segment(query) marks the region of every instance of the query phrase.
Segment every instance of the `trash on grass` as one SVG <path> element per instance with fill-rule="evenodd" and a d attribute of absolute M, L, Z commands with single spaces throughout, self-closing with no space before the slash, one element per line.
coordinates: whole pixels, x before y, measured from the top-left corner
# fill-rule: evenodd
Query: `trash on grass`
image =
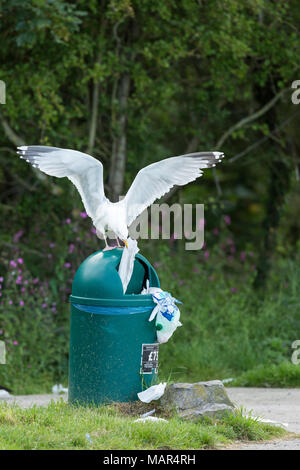
<path fill-rule="evenodd" d="M 4 398 L 11 397 L 11 394 L 7 391 L 3 389 L 0 389 L 0 398 Z"/>
<path fill-rule="evenodd" d="M 141 415 L 141 418 L 144 418 L 151 415 L 155 413 L 156 410 L 154 409 L 152 410 L 147 412 Z"/>
<path fill-rule="evenodd" d="M 68 388 L 64 388 L 62 384 L 54 384 L 52 388 L 52 392 L 53 394 L 66 393 L 68 392 Z"/>
<path fill-rule="evenodd" d="M 234 379 L 235 378 L 226 378 L 228 379 L 223 379 L 222 382 L 224 384 L 232 382 Z"/>
<path fill-rule="evenodd" d="M 118 273 L 121 279 L 123 287 L 123 292 L 125 294 L 132 275 L 134 264 L 135 255 L 138 253 L 139 249 L 137 246 L 137 241 L 130 238 L 127 239 L 128 248 L 124 249 L 122 255 L 119 267 Z"/>
<path fill-rule="evenodd" d="M 145 403 L 149 403 L 153 400 L 156 400 L 160 398 L 164 393 L 166 385 L 166 382 L 156 385 L 152 386 L 142 392 L 138 393 L 137 395 L 140 400 Z"/>
<path fill-rule="evenodd" d="M 150 416 L 146 416 L 148 417 L 140 418 L 137 419 L 133 422 L 144 422 L 142 423 L 149 422 L 167 422 L 167 420 L 163 418 L 161 418 Z"/>
<path fill-rule="evenodd" d="M 92 440 L 89 433 L 85 433 L 87 434 L 85 436 L 89 443 L 92 444 Z"/>

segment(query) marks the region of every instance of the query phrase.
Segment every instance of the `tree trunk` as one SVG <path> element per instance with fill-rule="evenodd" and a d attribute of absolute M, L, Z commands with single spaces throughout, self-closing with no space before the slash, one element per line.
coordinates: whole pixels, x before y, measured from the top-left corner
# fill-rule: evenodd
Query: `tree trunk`
<path fill-rule="evenodd" d="M 119 200 L 119 196 L 122 195 L 124 180 L 126 160 L 127 140 L 126 126 L 127 122 L 127 116 L 128 100 L 130 88 L 130 76 L 128 72 L 122 75 L 119 85 L 118 94 L 118 100 L 119 108 L 115 123 L 116 127 L 113 139 L 111 163 L 109 179 L 109 183 L 111 195 L 111 199 L 115 201 Z"/>

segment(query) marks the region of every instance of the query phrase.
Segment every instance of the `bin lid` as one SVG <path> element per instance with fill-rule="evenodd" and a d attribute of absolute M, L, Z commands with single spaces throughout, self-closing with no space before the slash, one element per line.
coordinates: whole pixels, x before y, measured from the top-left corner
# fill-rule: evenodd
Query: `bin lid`
<path fill-rule="evenodd" d="M 123 292 L 123 286 L 118 271 L 119 266 L 123 250 L 123 248 L 117 248 L 107 251 L 99 251 L 89 256 L 79 267 L 74 277 L 72 287 L 72 294 L 70 298 L 71 303 L 90 305 L 119 306 L 149 306 L 154 305 L 151 295 L 140 295 L 140 293 L 145 286 L 148 278 L 150 287 L 160 287 L 159 280 L 156 272 L 147 259 L 138 253 L 135 257 L 133 272 L 125 294 Z"/>

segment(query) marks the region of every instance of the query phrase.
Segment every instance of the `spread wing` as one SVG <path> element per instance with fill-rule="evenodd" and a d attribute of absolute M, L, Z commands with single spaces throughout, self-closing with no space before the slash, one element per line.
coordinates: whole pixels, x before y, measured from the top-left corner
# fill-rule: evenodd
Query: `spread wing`
<path fill-rule="evenodd" d="M 101 162 L 89 155 L 78 151 L 45 146 L 22 146 L 18 148 L 19 157 L 31 163 L 34 167 L 38 168 L 47 175 L 59 177 L 67 177 L 76 187 L 79 192 L 87 214 L 93 219 L 96 215 L 97 210 L 102 203 L 106 200 L 104 192 L 103 179 L 103 167 Z"/>
<path fill-rule="evenodd" d="M 224 157 L 224 154 L 220 152 L 201 152 L 168 158 L 152 164 L 139 171 L 131 186 L 122 202 L 126 206 L 128 227 L 134 220 L 140 214 L 157 199 L 161 198 L 165 194 L 175 185 L 182 186 L 203 175 L 203 169 L 212 167 Z"/>

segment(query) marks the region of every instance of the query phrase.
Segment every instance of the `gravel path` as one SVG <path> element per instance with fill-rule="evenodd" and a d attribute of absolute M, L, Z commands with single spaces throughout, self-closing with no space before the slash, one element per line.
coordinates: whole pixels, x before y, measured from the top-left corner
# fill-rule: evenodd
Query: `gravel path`
<path fill-rule="evenodd" d="M 230 399 L 239 407 L 243 406 L 244 410 L 251 413 L 253 415 L 274 421 L 278 423 L 286 423 L 288 426 L 284 428 L 291 433 L 296 433 L 296 435 L 292 435 L 287 439 L 283 439 L 271 441 L 252 443 L 234 444 L 227 449 L 240 450 L 300 450 L 300 389 L 258 388 L 226 387 Z M 67 399 L 67 394 L 56 395 L 52 393 L 47 395 L 30 395 L 10 397 L 7 401 L 17 403 L 25 409 L 34 405 L 41 406 L 46 406 L 52 400 Z"/>

